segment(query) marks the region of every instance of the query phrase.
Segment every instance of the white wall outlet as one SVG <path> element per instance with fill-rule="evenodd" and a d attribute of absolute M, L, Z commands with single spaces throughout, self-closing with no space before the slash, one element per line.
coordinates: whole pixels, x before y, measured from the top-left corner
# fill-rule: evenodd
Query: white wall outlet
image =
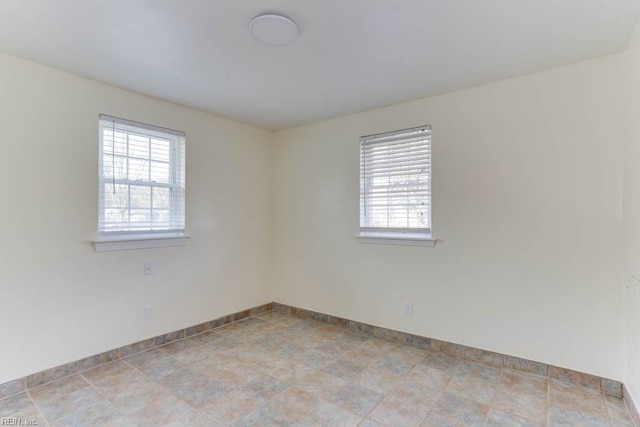
<path fill-rule="evenodd" d="M 154 275 L 155 273 L 155 263 L 152 261 L 145 261 L 144 264 L 144 275 Z"/>
<path fill-rule="evenodd" d="M 413 314 L 413 304 L 411 303 L 405 303 L 404 306 L 404 312 L 405 316 L 407 316 L 411 317 Z"/>
<path fill-rule="evenodd" d="M 144 307 L 144 311 L 145 319 L 147 320 L 154 319 L 155 317 L 155 307 L 152 305 L 145 305 Z"/>

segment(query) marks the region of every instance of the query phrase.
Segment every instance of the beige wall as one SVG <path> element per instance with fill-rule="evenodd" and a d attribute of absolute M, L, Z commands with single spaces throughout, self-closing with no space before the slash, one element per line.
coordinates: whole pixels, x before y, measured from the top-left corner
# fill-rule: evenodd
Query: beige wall
<path fill-rule="evenodd" d="M 547 72 L 349 116 L 272 134 L 227 120 L 132 93 L 0 54 L 0 135 L 3 149 L 1 174 L 7 203 L 0 211 L 3 240 L 0 252 L 0 325 L 0 383 L 90 355 L 272 300 L 379 325 L 619 379 L 623 378 L 622 285 L 623 258 L 622 190 L 625 129 L 626 54 L 621 54 Z M 97 119 L 99 112 L 185 131 L 187 135 L 187 229 L 192 238 L 187 247 L 95 253 L 89 243 L 97 234 Z M 434 178 L 434 233 L 442 241 L 434 248 L 358 244 L 358 136 L 423 124 L 433 125 Z M 156 304 L 156 320 L 143 321 L 143 305 Z M 156 261 L 156 276 L 143 276 L 144 260 Z M 403 316 L 404 302 L 414 303 L 414 317 Z"/>
<path fill-rule="evenodd" d="M 275 301 L 395 329 L 544 362 L 621 380 L 622 376 L 621 288 L 622 254 L 622 164 L 626 120 L 624 97 L 625 54 L 621 54 L 546 72 L 353 115 L 276 133 L 276 265 L 272 279 Z M 425 124 L 433 126 L 433 230 L 440 243 L 434 248 L 363 244 L 355 241 L 358 225 L 358 150 L 359 136 Z M 414 303 L 413 318 L 403 316 L 404 302 Z"/>
<path fill-rule="evenodd" d="M 625 373 L 624 380 L 629 392 L 625 397 L 636 401 L 636 406 L 640 408 L 640 302 L 638 298 L 640 291 L 636 278 L 640 278 L 640 155 L 640 24 L 638 24 L 630 41 L 627 50 L 628 72 L 627 109 L 627 134 L 625 152 L 624 209 L 625 272 L 623 313 L 625 314 Z"/>
<path fill-rule="evenodd" d="M 267 284 L 269 229 L 264 207 L 269 207 L 271 133 L 139 95 L 5 55 L 0 55 L 0 138 L 2 149 L 0 173 L 3 195 L 0 210 L 1 237 L 0 250 L 0 326 L 0 383 L 34 372 L 270 301 Z M 187 132 L 187 232 L 192 238 L 186 247 L 99 253 L 94 252 L 89 242 L 97 236 L 97 134 L 99 112 Z M 143 321 L 143 305 L 156 304 L 156 320 Z M 143 276 L 143 261 L 156 261 L 156 276 Z"/>

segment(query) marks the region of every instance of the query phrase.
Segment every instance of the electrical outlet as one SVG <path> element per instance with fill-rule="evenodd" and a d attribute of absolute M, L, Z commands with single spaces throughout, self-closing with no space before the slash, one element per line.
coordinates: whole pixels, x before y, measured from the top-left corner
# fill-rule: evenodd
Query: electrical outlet
<path fill-rule="evenodd" d="M 147 320 L 154 319 L 155 317 L 155 307 L 152 305 L 145 305 L 144 307 L 144 311 L 145 319 Z"/>
<path fill-rule="evenodd" d="M 144 275 L 154 275 L 155 273 L 155 263 L 151 261 L 145 261 L 144 264 Z"/>
<path fill-rule="evenodd" d="M 411 317 L 413 314 L 413 304 L 411 303 L 405 303 L 404 308 L 404 312 L 405 316 Z"/>

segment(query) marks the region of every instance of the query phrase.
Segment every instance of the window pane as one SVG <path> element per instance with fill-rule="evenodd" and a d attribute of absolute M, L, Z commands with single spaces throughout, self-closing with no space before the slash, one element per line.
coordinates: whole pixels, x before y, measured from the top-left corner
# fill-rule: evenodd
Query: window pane
<path fill-rule="evenodd" d="M 103 158 L 103 178 L 109 178 L 122 179 L 126 178 L 126 157 L 118 156 L 113 156 L 110 154 L 106 154 Z"/>
<path fill-rule="evenodd" d="M 123 209 L 105 208 L 105 223 L 115 223 L 124 222 L 128 221 L 128 209 L 124 208 Z"/>
<path fill-rule="evenodd" d="M 113 136 L 113 132 L 111 128 L 105 128 L 103 131 L 103 150 L 102 150 L 104 154 L 127 155 L 127 134 L 116 131 L 115 134 L 115 148 L 113 143 L 114 139 Z"/>
<path fill-rule="evenodd" d="M 129 170 L 128 179 L 133 181 L 138 180 L 142 180 L 148 182 L 149 178 L 149 161 L 140 159 L 130 158 L 129 161 Z"/>
<path fill-rule="evenodd" d="M 171 191 L 169 188 L 159 187 L 153 187 L 153 205 L 154 209 L 169 209 L 171 206 Z"/>
<path fill-rule="evenodd" d="M 141 223 L 146 226 L 150 228 L 151 222 L 151 209 L 131 209 L 131 223 Z"/>
<path fill-rule="evenodd" d="M 360 190 L 361 228 L 430 229 L 430 164 L 431 160 L 430 147 L 430 127 L 422 127 L 361 138 L 361 175 Z"/>
<path fill-rule="evenodd" d="M 140 157 L 146 159 L 149 157 L 149 138 L 136 135 L 129 135 L 129 156 Z"/>
<path fill-rule="evenodd" d="M 175 191 L 183 192 L 184 187 L 184 158 L 184 137 L 180 133 L 168 132 L 161 128 L 119 119 L 101 115 L 100 120 L 100 196 L 99 232 L 121 231 L 129 232 L 164 230 L 184 230 L 184 198 L 175 199 L 173 195 Z M 181 189 L 171 187 L 180 182 Z"/>
<path fill-rule="evenodd" d="M 151 164 L 151 182 L 164 183 L 168 184 L 170 181 L 170 170 L 169 163 L 160 162 L 153 161 Z"/>
<path fill-rule="evenodd" d="M 116 184 L 115 186 L 112 184 L 108 183 L 104 185 L 104 204 L 105 208 L 126 208 L 128 205 L 128 186 Z"/>
<path fill-rule="evenodd" d="M 170 228 L 170 223 L 171 217 L 170 210 L 154 210 L 153 213 L 154 229 L 166 229 Z"/>
<path fill-rule="evenodd" d="M 171 145 L 170 141 L 166 140 L 152 139 L 151 142 L 151 158 L 152 160 L 168 162 L 170 161 L 170 151 Z"/>
<path fill-rule="evenodd" d="M 146 186 L 138 186 L 132 185 L 130 188 L 131 208 L 151 208 L 151 191 L 150 187 Z"/>

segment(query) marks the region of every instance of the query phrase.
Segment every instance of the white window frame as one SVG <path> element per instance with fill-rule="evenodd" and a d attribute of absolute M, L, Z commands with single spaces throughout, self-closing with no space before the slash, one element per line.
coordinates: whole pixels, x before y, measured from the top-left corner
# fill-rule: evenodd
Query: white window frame
<path fill-rule="evenodd" d="M 185 234 L 185 136 L 183 132 L 101 114 L 99 118 L 99 143 L 98 176 L 99 180 L 98 221 L 98 239 L 94 241 L 95 250 L 99 252 L 106 251 L 151 248 L 175 246 L 182 246 L 186 244 L 188 238 Z M 137 133 L 146 136 L 156 136 L 170 141 L 169 162 L 169 173 L 170 177 L 168 183 L 159 183 L 154 181 L 134 180 L 104 176 L 104 159 L 109 153 L 104 153 L 103 146 L 104 131 L 111 128 L 131 136 Z M 153 197 L 153 187 L 171 188 L 170 215 L 170 226 L 160 229 L 153 229 L 153 219 L 151 225 L 144 229 L 117 230 L 109 231 L 105 224 L 105 197 L 104 190 L 105 184 L 112 184 L 148 186 Z M 122 223 L 133 227 L 135 223 Z M 130 158 L 128 152 L 126 156 L 127 162 Z M 151 163 L 151 150 L 148 157 Z M 127 210 L 132 210 L 131 206 L 127 206 Z M 150 217 L 153 218 L 153 207 Z"/>
<path fill-rule="evenodd" d="M 358 241 L 364 243 L 395 244 L 418 246 L 435 246 L 436 239 L 432 236 L 431 169 L 431 126 L 426 125 L 417 127 L 360 137 L 360 223 Z M 422 166 L 426 172 L 423 182 L 425 189 L 417 190 L 413 193 L 407 192 L 409 196 L 416 197 L 419 191 L 422 203 L 426 204 L 426 219 L 427 227 L 412 227 L 407 218 L 406 227 L 396 227 L 374 226 L 370 223 L 372 217 L 366 212 L 371 211 L 373 190 L 378 190 L 377 196 L 384 196 L 388 193 L 380 192 L 379 188 L 374 188 L 371 176 L 371 171 L 367 171 L 367 167 L 373 161 L 366 155 L 372 151 L 371 147 L 375 146 L 384 147 L 388 143 L 387 148 L 399 150 L 395 154 L 399 156 L 406 153 L 400 153 L 400 145 L 406 142 L 424 144 L 411 149 L 412 152 L 417 148 L 424 159 L 419 159 L 418 167 Z M 377 170 L 378 178 L 385 175 L 383 170 Z M 416 167 L 416 160 L 413 160 L 411 166 Z"/>

